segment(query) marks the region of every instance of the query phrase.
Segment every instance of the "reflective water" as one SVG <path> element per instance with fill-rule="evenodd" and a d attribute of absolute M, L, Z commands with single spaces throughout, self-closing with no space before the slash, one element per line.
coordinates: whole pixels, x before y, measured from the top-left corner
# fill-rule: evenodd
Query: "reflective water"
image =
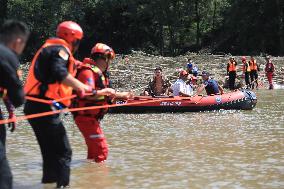
<path fill-rule="evenodd" d="M 85 161 L 86 151 L 84 142 L 76 127 L 72 126 L 72 121 L 68 121 L 68 132 L 73 150 L 73 154 L 71 184 L 72 188 L 138 188 L 170 188 L 203 188 L 239 188 L 284 188 L 284 90 L 258 90 L 258 106 L 252 111 L 223 111 L 175 114 L 109 115 L 105 117 L 103 124 L 104 130 L 108 140 L 110 153 L 106 164 L 94 164 Z M 34 135 L 26 122 L 21 122 L 15 133 L 8 134 L 8 155 L 14 176 L 14 185 L 16 189 L 54 188 L 53 184 L 44 186 L 40 184 L 41 174 L 41 156 Z"/>

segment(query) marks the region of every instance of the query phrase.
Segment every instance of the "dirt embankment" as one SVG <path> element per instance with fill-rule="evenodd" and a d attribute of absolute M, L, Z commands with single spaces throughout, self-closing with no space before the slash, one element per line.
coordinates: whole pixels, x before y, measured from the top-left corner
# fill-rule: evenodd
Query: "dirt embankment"
<path fill-rule="evenodd" d="M 128 58 L 122 58 L 122 56 L 118 55 L 110 69 L 111 75 L 111 79 L 113 83 L 114 87 L 123 90 L 129 90 L 131 89 L 138 93 L 142 91 L 142 88 L 144 88 L 152 77 L 153 76 L 153 72 L 156 67 L 161 67 L 163 70 L 165 76 L 173 82 L 175 81 L 178 75 L 178 69 L 186 69 L 187 59 L 191 58 L 198 67 L 200 73 L 204 70 L 209 71 L 213 78 L 217 79 L 220 83 L 224 83 L 226 75 L 226 68 L 230 55 L 221 55 L 201 54 L 189 53 L 185 55 L 176 57 L 166 57 L 150 55 L 139 51 L 135 51 L 131 54 L 127 55 Z M 284 83 L 284 57 L 271 57 L 272 60 L 276 67 L 276 72 L 275 83 Z M 264 73 L 265 61 L 264 57 L 255 57 L 256 61 L 260 64 L 260 79 L 264 84 L 267 82 Z M 241 56 L 234 56 L 238 64 L 238 71 L 239 81 L 237 82 L 242 82 L 241 76 L 242 74 L 242 67 Z M 249 56 L 246 58 L 249 59 Z"/>

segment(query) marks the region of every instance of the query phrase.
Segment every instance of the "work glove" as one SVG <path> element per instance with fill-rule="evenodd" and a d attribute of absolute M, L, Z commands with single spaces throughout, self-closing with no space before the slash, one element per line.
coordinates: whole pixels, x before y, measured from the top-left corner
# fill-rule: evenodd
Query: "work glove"
<path fill-rule="evenodd" d="M 9 119 L 14 119 L 14 121 L 13 122 L 9 122 L 8 125 L 8 127 L 12 133 L 16 128 L 16 121 L 15 123 L 16 117 L 13 111 L 11 112 L 9 112 Z"/>

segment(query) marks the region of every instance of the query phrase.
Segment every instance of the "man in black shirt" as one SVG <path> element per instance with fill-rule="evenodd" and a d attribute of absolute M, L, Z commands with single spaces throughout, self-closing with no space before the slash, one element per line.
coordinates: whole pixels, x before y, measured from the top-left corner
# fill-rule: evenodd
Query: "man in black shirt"
<path fill-rule="evenodd" d="M 10 20 L 4 23 L 0 31 L 0 87 L 2 92 L 3 92 L 2 96 L 6 93 L 9 100 L 14 107 L 18 107 L 24 103 L 24 93 L 17 71 L 19 67 L 19 61 L 17 55 L 21 54 L 26 44 L 29 35 L 29 31 L 27 27 L 24 23 L 18 21 Z M 7 159 L 6 155 L 5 146 L 6 130 L 4 125 L 0 125 L 0 189 L 12 189 L 12 175 Z M 0 119 L 3 119 L 1 113 L 0 115 Z"/>

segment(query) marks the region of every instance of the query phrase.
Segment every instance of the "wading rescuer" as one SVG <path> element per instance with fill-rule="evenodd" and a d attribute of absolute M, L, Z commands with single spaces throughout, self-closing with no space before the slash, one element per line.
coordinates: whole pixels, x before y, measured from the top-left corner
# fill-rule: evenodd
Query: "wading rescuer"
<path fill-rule="evenodd" d="M 251 85 L 251 86 L 253 90 L 256 82 L 256 89 L 258 89 L 258 71 L 260 70 L 259 67 L 259 66 L 253 56 L 251 56 L 251 58 L 249 62 L 251 73 L 250 71 Z"/>
<path fill-rule="evenodd" d="M 274 64 L 272 62 L 270 58 L 270 56 L 266 56 L 265 60 L 266 60 L 265 72 L 267 77 L 267 79 L 269 83 L 269 89 L 272 90 L 274 88 L 273 83 L 273 77 L 275 70 Z"/>
<path fill-rule="evenodd" d="M 101 43 L 98 43 L 92 48 L 90 58 L 85 58 L 82 65 L 78 68 L 78 72 L 76 77 L 82 82 L 87 85 L 95 89 L 94 95 L 81 98 L 79 97 L 74 100 L 74 107 L 80 107 L 97 106 L 109 104 L 109 103 L 116 98 L 125 99 L 132 97 L 132 93 L 128 92 L 116 92 L 114 89 L 110 88 L 110 85 L 108 73 L 108 68 L 115 56 L 113 49 L 106 45 Z M 108 148 L 105 136 L 102 129 L 100 125 L 100 121 L 103 117 L 107 111 L 107 108 L 102 108 L 100 109 L 89 110 L 79 111 L 74 113 L 74 118 L 77 125 L 84 137 L 87 145 L 87 159 L 98 163 L 102 162 L 106 160 L 108 155 Z"/>
<path fill-rule="evenodd" d="M 29 31 L 25 23 L 13 20 L 8 20 L 2 25 L 0 32 L 0 78 L 1 76 L 0 83 L 0 96 L 4 101 L 9 113 L 9 118 L 14 118 L 13 108 L 18 107 L 23 104 L 25 99 L 24 94 L 23 88 L 17 72 L 19 68 L 19 61 L 17 56 L 21 54 L 26 44 L 29 35 Z M 12 189 L 12 174 L 7 160 L 6 153 L 5 145 L 6 137 L 6 130 L 5 125 L 0 125 L 0 189 Z M 16 124 L 12 122 L 13 123 L 9 123 L 13 130 Z M 0 109 L 0 119 L 3 119 L 2 113 Z"/>
<path fill-rule="evenodd" d="M 244 55 L 241 59 L 241 60 L 243 64 L 243 72 L 245 80 L 246 86 L 246 88 L 251 88 L 250 77 L 250 72 L 251 72 L 249 63 L 246 61 L 246 57 Z"/>
<path fill-rule="evenodd" d="M 227 65 L 227 75 L 229 75 L 229 88 L 230 90 L 234 90 L 235 88 L 236 71 L 237 69 L 237 63 L 233 57 L 231 57 L 230 56 L 229 61 Z"/>
<path fill-rule="evenodd" d="M 75 64 L 75 59 L 73 58 L 73 54 L 78 48 L 80 41 L 83 36 L 83 32 L 81 28 L 77 23 L 70 21 L 65 21 L 58 25 L 56 33 L 57 38 L 51 38 L 47 40 L 34 56 L 25 85 L 25 91 L 26 95 L 41 99 L 55 100 L 62 98 L 72 96 L 72 89 L 80 92 L 80 94 L 84 94 L 84 92 L 91 91 L 90 87 L 80 82 L 74 77 L 76 73 Z M 70 169 L 70 165 L 72 153 L 64 126 L 58 114 L 28 120 L 35 134 L 42 153 L 43 163 L 43 170 L 42 183 L 56 183 L 58 188 L 63 188 L 69 185 Z M 25 115 L 51 111 L 55 108 L 68 107 L 70 104 L 70 100 L 65 100 L 55 106 L 35 101 L 27 100 L 24 109 Z"/>

